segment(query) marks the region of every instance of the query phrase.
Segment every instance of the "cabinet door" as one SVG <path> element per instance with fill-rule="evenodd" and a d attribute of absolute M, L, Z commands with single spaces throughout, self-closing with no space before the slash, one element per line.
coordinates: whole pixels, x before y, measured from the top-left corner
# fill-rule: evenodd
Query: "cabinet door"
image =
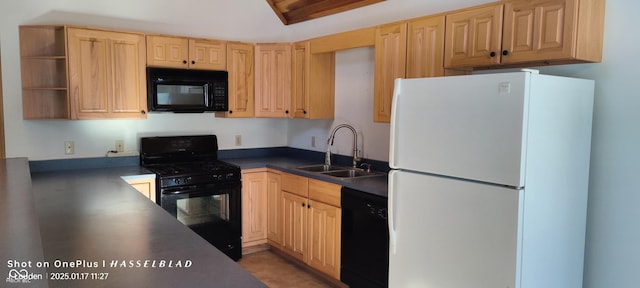
<path fill-rule="evenodd" d="M 258 44 L 255 49 L 256 83 L 255 87 L 256 105 L 255 113 L 257 117 L 266 117 L 283 118 L 288 117 L 291 99 L 291 46 L 288 44 Z"/>
<path fill-rule="evenodd" d="M 417 19 L 408 22 L 407 43 L 407 61 L 406 78 L 416 78 L 444 76 L 444 46 L 445 16 L 436 16 Z"/>
<path fill-rule="evenodd" d="M 145 57 L 145 39 L 142 35 L 122 33 L 110 33 L 110 51 L 112 72 L 110 84 L 113 90 L 110 95 L 111 103 L 111 118 L 146 118 L 147 103 Z"/>
<path fill-rule="evenodd" d="M 484 66 L 498 64 L 500 63 L 501 56 L 503 4 L 486 7 L 450 14 L 446 16 L 445 57 L 445 68 L 465 67 Z"/>
<path fill-rule="evenodd" d="M 546 1 L 515 1 L 505 3 L 505 14 L 502 49 L 503 49 L 502 63 L 512 63 L 571 58 L 573 51 L 572 40 L 575 32 L 574 23 L 577 16 L 577 0 L 548 0 Z"/>
<path fill-rule="evenodd" d="M 309 55 L 310 57 L 309 48 L 309 42 L 301 42 L 293 44 L 292 73 L 292 88 L 291 107 L 292 117 L 297 118 L 308 118 L 309 104 L 309 93 L 308 89 L 309 85 Z"/>
<path fill-rule="evenodd" d="M 94 30 L 69 28 L 68 33 L 70 102 L 72 119 L 136 118 L 146 118 L 146 95 L 144 55 L 145 47 L 143 35 Z"/>
<path fill-rule="evenodd" d="M 126 180 L 126 182 L 132 186 L 142 194 L 153 202 L 155 203 L 156 201 L 156 192 L 155 179 L 153 178 L 147 178 L 143 179 L 138 179 Z"/>
<path fill-rule="evenodd" d="M 291 117 L 297 118 L 314 119 L 333 119 L 335 107 L 335 52 L 315 53 L 310 53 L 310 41 L 293 43 L 292 75 Z"/>
<path fill-rule="evenodd" d="M 242 241 L 243 247 L 249 246 L 256 244 L 266 243 L 267 235 L 267 185 L 267 172 L 256 172 L 252 173 L 242 173 Z"/>
<path fill-rule="evenodd" d="M 267 237 L 271 244 L 282 245 L 282 228 L 283 224 L 282 211 L 283 206 L 282 201 L 283 199 L 281 195 L 280 174 L 272 172 L 267 172 L 267 233 Z"/>
<path fill-rule="evenodd" d="M 69 28 L 67 32 L 68 38 L 68 50 L 70 94 L 71 114 L 71 119 L 79 119 L 81 115 L 95 115 L 97 118 L 100 115 L 107 115 L 109 111 L 108 103 L 110 90 L 108 76 L 111 72 L 108 63 L 108 38 L 102 31 L 98 31 L 82 29 Z"/>
<path fill-rule="evenodd" d="M 374 122 L 390 122 L 392 95 L 393 97 L 394 81 L 397 78 L 404 78 L 406 71 L 406 48 L 407 26 L 406 22 L 379 26 L 376 31 L 375 50 L 374 93 Z"/>
<path fill-rule="evenodd" d="M 282 191 L 283 217 L 283 237 L 282 246 L 284 251 L 301 261 L 305 260 L 305 249 L 307 233 L 307 198 Z"/>
<path fill-rule="evenodd" d="M 149 35 L 151 36 L 147 36 L 147 65 L 152 66 L 180 68 L 187 68 L 188 64 L 187 59 L 188 59 L 189 47 L 188 39 L 181 37 L 157 36 Z"/>
<path fill-rule="evenodd" d="M 312 267 L 327 274 L 339 279 L 340 275 L 341 231 L 341 209 L 336 207 L 319 202 L 310 200 L 308 205 L 309 210 L 308 214 L 309 220 L 308 236 L 307 263 Z"/>
<path fill-rule="evenodd" d="M 229 91 L 229 111 L 225 113 L 224 117 L 253 117 L 254 115 L 254 55 L 254 49 L 252 44 L 235 42 L 227 44 L 227 59 Z"/>
<path fill-rule="evenodd" d="M 189 68 L 194 69 L 223 70 L 227 70 L 227 61 L 226 54 L 227 50 L 225 41 L 201 39 L 189 39 Z"/>

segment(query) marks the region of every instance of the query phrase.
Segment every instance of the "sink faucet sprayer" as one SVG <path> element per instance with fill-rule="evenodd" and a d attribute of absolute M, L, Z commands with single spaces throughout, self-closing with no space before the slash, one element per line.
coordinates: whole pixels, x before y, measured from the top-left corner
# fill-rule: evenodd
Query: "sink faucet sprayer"
<path fill-rule="evenodd" d="M 353 134 L 353 167 L 357 169 L 357 161 L 361 160 L 357 155 L 357 133 L 354 127 L 350 125 L 346 124 L 341 124 L 334 127 L 327 141 L 327 149 L 325 159 L 325 165 L 331 165 L 331 147 L 334 141 L 336 132 L 341 128 L 347 128 L 351 130 Z"/>

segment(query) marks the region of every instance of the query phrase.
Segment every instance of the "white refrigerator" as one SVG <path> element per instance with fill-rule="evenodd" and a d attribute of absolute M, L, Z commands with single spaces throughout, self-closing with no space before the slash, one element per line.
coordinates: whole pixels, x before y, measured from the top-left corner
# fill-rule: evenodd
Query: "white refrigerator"
<path fill-rule="evenodd" d="M 530 72 L 507 73 L 396 80 L 392 106 L 389 187 L 389 226 L 390 234 L 389 287 L 478 288 L 574 288 L 582 287 L 594 82 L 589 80 L 543 75 Z"/>

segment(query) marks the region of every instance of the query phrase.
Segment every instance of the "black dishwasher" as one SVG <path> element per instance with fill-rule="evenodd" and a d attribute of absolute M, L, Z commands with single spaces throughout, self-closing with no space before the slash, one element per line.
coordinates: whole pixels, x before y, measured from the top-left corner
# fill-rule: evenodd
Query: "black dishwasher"
<path fill-rule="evenodd" d="M 343 187 L 341 195 L 342 211 L 342 221 L 341 240 L 342 244 L 341 261 L 341 282 L 348 284 L 351 288 L 366 287 L 388 287 L 389 237 L 387 218 L 387 198 L 349 188 Z"/>

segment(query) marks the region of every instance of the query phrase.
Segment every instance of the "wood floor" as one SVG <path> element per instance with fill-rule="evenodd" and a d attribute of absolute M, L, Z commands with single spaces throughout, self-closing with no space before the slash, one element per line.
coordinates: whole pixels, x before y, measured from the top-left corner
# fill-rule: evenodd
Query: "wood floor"
<path fill-rule="evenodd" d="M 238 263 L 270 288 L 287 287 L 304 287 L 315 288 L 334 287 L 329 283 L 317 276 L 308 272 L 296 264 L 268 250 L 245 255 L 244 254 Z"/>

